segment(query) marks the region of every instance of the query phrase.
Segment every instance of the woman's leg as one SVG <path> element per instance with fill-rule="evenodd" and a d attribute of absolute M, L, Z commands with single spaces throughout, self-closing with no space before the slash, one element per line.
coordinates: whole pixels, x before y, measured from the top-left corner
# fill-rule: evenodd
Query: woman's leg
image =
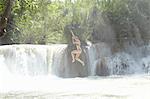
<path fill-rule="evenodd" d="M 83 61 L 79 58 L 81 54 L 81 51 L 78 51 L 78 53 L 76 53 L 75 60 L 79 61 L 83 66 L 85 65 Z"/>
<path fill-rule="evenodd" d="M 71 53 L 72 58 L 72 62 L 75 62 L 75 60 L 79 61 L 83 66 L 85 65 L 83 61 L 79 58 L 81 54 L 81 51 L 77 50 L 73 50 Z"/>
<path fill-rule="evenodd" d="M 80 62 L 83 66 L 85 65 L 83 61 L 81 59 L 77 58 L 76 60 Z"/>
<path fill-rule="evenodd" d="M 78 54 L 77 50 L 73 50 L 71 53 L 72 58 L 72 62 L 75 62 L 75 59 L 77 52 Z"/>

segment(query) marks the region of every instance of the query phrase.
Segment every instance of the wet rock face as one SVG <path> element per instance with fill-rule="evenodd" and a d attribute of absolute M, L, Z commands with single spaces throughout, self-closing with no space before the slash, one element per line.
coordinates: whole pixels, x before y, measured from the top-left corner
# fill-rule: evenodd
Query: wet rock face
<path fill-rule="evenodd" d="M 103 42 L 104 43 L 100 42 L 102 43 L 93 44 L 87 51 L 89 57 L 88 60 L 90 62 L 89 65 L 90 63 L 89 68 L 89 74 L 93 76 L 96 75 L 102 76 L 109 75 L 109 71 L 107 66 L 107 62 L 105 58 L 110 57 L 112 54 L 111 47 L 107 44 Z"/>
<path fill-rule="evenodd" d="M 0 56 L 1 64 L 0 66 L 7 67 L 8 70 L 12 73 L 22 75 L 29 75 L 33 76 L 40 75 L 45 75 L 53 73 L 54 75 L 65 78 L 82 77 L 93 76 L 97 75 L 100 76 L 117 75 L 132 74 L 140 72 L 144 72 L 149 73 L 150 71 L 150 58 L 149 54 L 150 50 L 150 46 L 139 48 L 141 50 L 138 50 L 135 48 L 134 52 L 136 51 L 139 53 L 143 53 L 144 50 L 145 54 L 146 55 L 134 55 L 137 53 L 122 52 L 118 53 L 112 54 L 111 48 L 108 44 L 104 43 L 97 43 L 99 44 L 94 44 L 90 46 L 82 46 L 83 51 L 80 57 L 81 60 L 84 61 L 85 65 L 84 67 L 80 62 L 76 61 L 72 64 L 71 50 L 72 52 L 75 48 L 72 46 L 62 45 L 57 45 L 55 44 L 50 46 L 25 45 L 13 45 L 1 46 L 0 49 Z"/>
<path fill-rule="evenodd" d="M 107 66 L 107 64 L 105 58 L 102 58 L 102 60 L 98 60 L 97 64 L 96 65 L 96 75 L 101 76 L 106 76 L 110 75 L 110 72 Z"/>
<path fill-rule="evenodd" d="M 66 77 L 64 78 L 68 77 L 66 78 L 79 77 L 84 77 L 88 76 L 87 63 L 86 65 L 87 61 L 86 63 L 87 59 L 85 58 L 87 58 L 84 50 L 83 50 L 81 55 L 80 58 L 83 62 L 84 60 L 85 65 L 83 66 L 80 62 L 76 61 L 73 63 L 72 62 L 71 52 L 73 49 L 72 47 L 68 46 L 65 50 L 64 54 L 63 52 L 63 57 L 61 61 L 61 65 L 62 64 L 59 69 L 59 76 L 62 77 Z"/>
<path fill-rule="evenodd" d="M 95 55 L 96 59 L 98 59 L 103 57 L 107 57 L 111 55 L 112 54 L 111 49 L 111 47 L 106 43 L 102 42 L 100 43 L 94 44 L 93 46 L 95 50 L 96 56 Z"/>
<path fill-rule="evenodd" d="M 100 43 L 94 44 L 90 46 L 82 46 L 83 51 L 80 57 L 80 59 L 84 61 L 85 65 L 86 66 L 82 66 L 82 65 L 80 62 L 76 61 L 73 63 L 72 64 L 71 50 L 72 52 L 75 48 L 73 46 L 69 46 L 67 47 L 63 50 L 56 51 L 57 54 L 55 56 L 53 62 L 56 62 L 56 64 L 52 64 L 53 67 L 55 67 L 55 71 L 56 71 L 54 74 L 60 77 L 67 78 L 79 77 L 96 76 L 94 75 L 102 76 L 106 76 L 114 74 L 117 75 L 132 74 L 135 72 L 140 70 L 141 71 L 140 63 L 137 63 L 136 59 L 135 58 L 140 56 L 142 55 L 135 55 L 136 53 L 123 52 L 112 52 L 112 48 L 106 43 L 102 42 Z M 148 70 L 146 67 L 145 65 L 145 69 Z M 135 50 L 132 50 L 135 52 L 136 48 Z M 141 52 L 139 51 L 138 51 L 139 53 Z M 146 64 L 148 64 L 147 62 Z M 135 69 L 136 68 L 138 69 Z"/>

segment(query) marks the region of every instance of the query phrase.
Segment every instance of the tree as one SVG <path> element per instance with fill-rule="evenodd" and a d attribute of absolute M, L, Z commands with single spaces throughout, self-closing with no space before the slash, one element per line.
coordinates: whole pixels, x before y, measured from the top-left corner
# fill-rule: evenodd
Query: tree
<path fill-rule="evenodd" d="M 6 29 L 8 25 L 8 21 L 10 17 L 12 7 L 13 3 L 15 0 L 5 0 L 5 3 L 4 10 L 1 17 L 0 22 L 0 37 L 4 36 L 5 32 L 6 34 Z"/>

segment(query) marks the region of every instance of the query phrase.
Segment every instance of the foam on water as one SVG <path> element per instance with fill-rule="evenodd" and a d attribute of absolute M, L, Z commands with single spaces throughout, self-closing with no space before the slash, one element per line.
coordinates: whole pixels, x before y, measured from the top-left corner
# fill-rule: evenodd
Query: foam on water
<path fill-rule="evenodd" d="M 149 73 L 150 59 L 149 55 L 142 57 L 138 58 L 138 62 L 132 55 L 122 52 L 111 55 L 109 48 L 103 44 L 102 46 L 106 50 L 100 52 L 104 52 L 102 56 L 99 52 L 99 47 L 93 46 L 94 45 L 88 46 L 87 51 L 89 59 L 89 65 L 87 66 L 89 74 L 89 77 L 81 78 L 72 78 L 68 79 L 64 78 L 60 78 L 54 75 L 60 74 L 58 70 L 61 64 L 60 60 L 66 60 L 68 59 L 63 59 L 62 55 L 67 46 L 65 45 L 54 45 L 46 46 L 24 45 L 2 46 L 0 48 L 0 98 L 5 97 L 12 93 L 15 94 L 19 93 L 22 94 L 18 96 L 16 95 L 14 99 L 21 96 L 24 97 L 25 93 L 28 96 L 34 96 L 36 92 L 38 92 L 37 96 L 41 94 L 48 99 L 51 97 L 58 98 L 62 97 L 63 98 L 71 98 L 76 99 L 80 97 L 82 99 L 88 99 L 89 95 L 92 98 L 101 97 L 105 99 L 112 98 L 117 99 L 121 98 L 134 99 L 141 99 L 141 97 L 146 97 L 143 99 L 148 99 L 150 96 L 147 92 L 150 91 L 150 75 L 137 75 L 143 73 Z M 121 76 L 99 77 L 95 76 L 96 74 L 96 64 L 104 55 L 106 60 L 106 65 L 110 71 L 111 75 L 125 74 L 127 76 Z M 135 75 L 129 75 L 127 74 L 137 74 Z"/>
<path fill-rule="evenodd" d="M 1 73 L 5 73 L 2 75 L 6 75 L 10 73 L 18 75 L 28 75 L 33 76 L 42 75 L 46 75 L 50 74 L 59 75 L 63 73 L 67 73 L 67 68 L 72 68 L 68 67 L 72 64 L 68 64 L 69 58 L 68 60 L 67 54 L 65 50 L 67 47 L 67 45 L 59 44 L 60 45 L 54 45 L 46 46 L 42 45 L 22 45 L 2 46 L 0 48 L 0 63 Z M 147 73 L 149 72 L 150 62 L 150 58 L 148 54 L 146 56 L 142 56 L 135 58 L 133 54 L 125 53 L 126 52 L 121 52 L 111 55 L 111 50 L 108 45 L 107 45 L 103 43 L 99 44 L 87 46 L 86 55 L 85 57 L 89 57 L 87 58 L 86 58 L 88 63 L 85 67 L 88 71 L 88 76 L 92 76 L 96 75 L 96 71 L 98 63 L 104 62 L 101 60 L 105 59 L 105 64 L 107 68 L 108 68 L 111 75 L 114 74 L 126 74 L 143 73 L 143 72 Z M 65 72 L 61 72 L 64 70 L 61 68 L 65 68 Z M 69 74 L 65 74 L 68 75 L 69 78 Z"/>
<path fill-rule="evenodd" d="M 101 77 L 96 77 L 80 78 L 76 78 L 64 79 L 53 76 L 49 76 L 29 77 L 17 77 L 13 78 L 13 76 L 6 79 L 4 80 L 6 81 L 0 84 L 1 85 L 0 92 L 2 96 L 9 96 L 9 95 L 6 94 L 16 94 L 16 96 L 10 96 L 11 97 L 17 97 L 15 98 L 23 97 L 26 99 L 30 99 L 30 98 L 34 96 L 37 97 L 41 97 L 37 99 L 42 99 L 42 97 L 48 97 L 46 99 L 52 98 L 53 97 L 54 99 L 59 98 L 67 98 L 67 99 L 71 98 L 76 99 L 80 98 L 83 99 L 98 98 L 107 99 L 111 98 L 118 99 L 140 99 L 144 96 L 144 99 L 149 99 L 150 83 L 150 76 L 146 75 L 135 75 L 133 76 L 121 76 Z M 19 95 L 17 96 L 17 94 L 21 94 Z M 29 96 L 26 98 L 25 97 Z"/>

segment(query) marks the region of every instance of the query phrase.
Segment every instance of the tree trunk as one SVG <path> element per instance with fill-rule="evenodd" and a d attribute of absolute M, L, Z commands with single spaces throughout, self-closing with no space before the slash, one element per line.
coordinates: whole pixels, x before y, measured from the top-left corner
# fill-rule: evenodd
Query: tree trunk
<path fill-rule="evenodd" d="M 7 24 L 8 20 L 10 17 L 12 7 L 13 3 L 15 0 L 6 0 L 5 3 L 5 8 L 1 17 L 0 22 L 0 37 L 4 36 L 4 35 L 6 32 Z"/>

